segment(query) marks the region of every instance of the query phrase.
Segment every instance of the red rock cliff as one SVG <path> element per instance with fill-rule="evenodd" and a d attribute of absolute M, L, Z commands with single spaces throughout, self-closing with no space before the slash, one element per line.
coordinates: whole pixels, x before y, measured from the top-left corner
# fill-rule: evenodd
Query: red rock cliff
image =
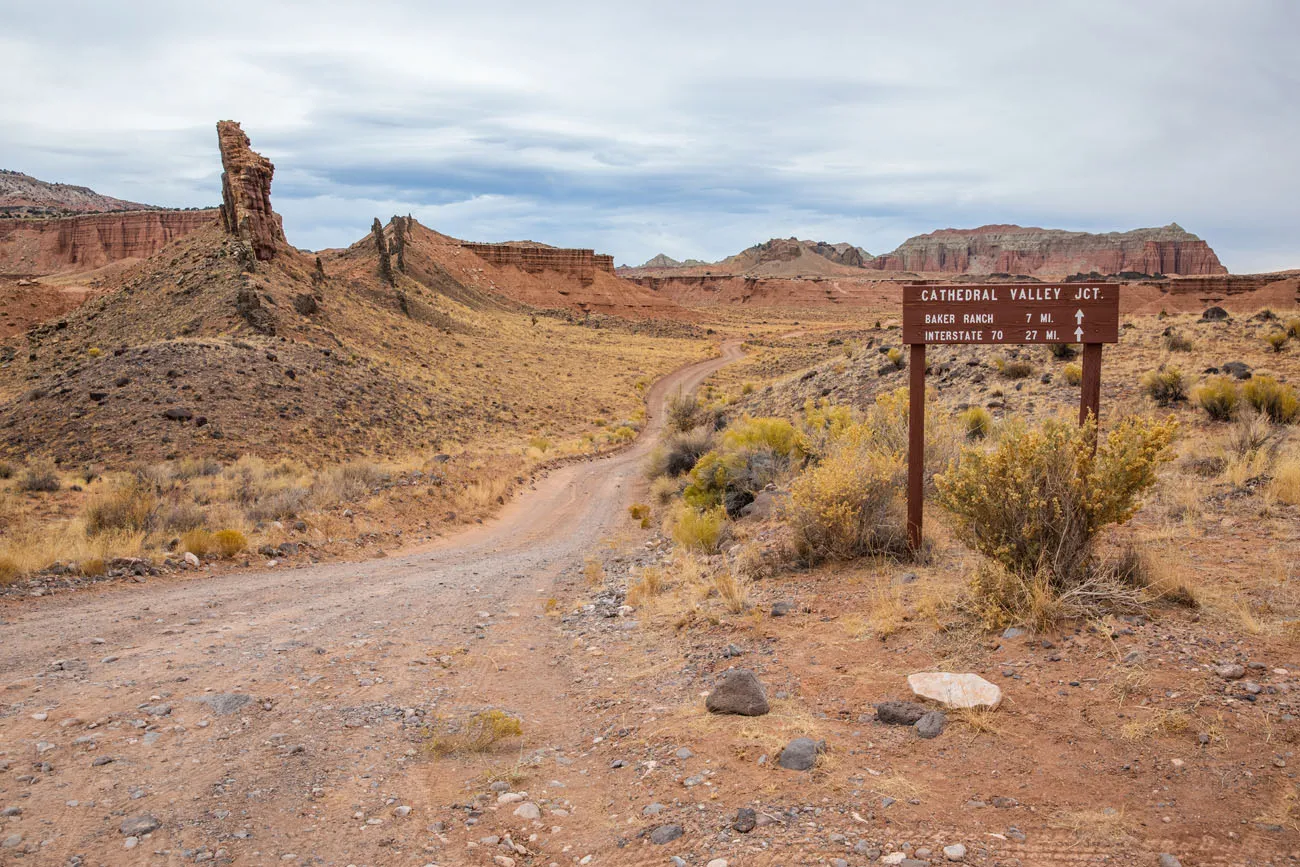
<path fill-rule="evenodd" d="M 238 123 L 233 121 L 218 121 L 217 128 L 223 170 L 221 215 L 227 232 L 238 236 L 251 246 L 258 260 L 266 261 L 272 259 L 278 246 L 286 244 L 280 216 L 272 210 L 270 195 L 274 167 L 270 160 L 251 150 L 251 142 Z"/>
<path fill-rule="evenodd" d="M 1055 276 L 1096 271 L 1108 275 L 1126 271 L 1172 275 L 1212 275 L 1228 273 L 1207 243 L 1175 224 L 1158 228 L 1099 234 L 992 224 L 971 230 L 945 229 L 911 238 L 892 253 L 882 255 L 864 265 L 877 270 L 934 273 L 1004 273 L 1043 276 Z"/>
<path fill-rule="evenodd" d="M 219 213 L 214 209 L 187 211 L 160 210 L 122 212 L 50 219 L 0 219 L 0 274 L 19 275 L 39 275 L 92 270 L 119 260 L 152 256 L 167 243 L 213 222 Z"/>
<path fill-rule="evenodd" d="M 575 278 L 584 286 L 590 286 L 594 279 L 595 272 L 602 271 L 613 274 L 615 269 L 612 256 L 596 254 L 590 249 L 571 249 L 525 244 L 492 244 L 469 242 L 462 242 L 462 246 L 494 265 L 516 267 L 528 273 L 538 274 L 544 271 L 553 271 Z"/>

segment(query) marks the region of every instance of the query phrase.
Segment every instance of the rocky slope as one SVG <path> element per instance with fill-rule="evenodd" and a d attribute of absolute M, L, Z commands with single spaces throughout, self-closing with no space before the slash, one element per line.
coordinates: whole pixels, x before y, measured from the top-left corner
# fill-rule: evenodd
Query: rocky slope
<path fill-rule="evenodd" d="M 1061 276 L 1095 271 L 1105 275 L 1132 272 L 1151 275 L 1208 275 L 1228 273 L 1206 242 L 1174 223 L 1164 227 L 1098 234 L 1005 225 L 989 225 L 970 230 L 946 229 L 911 238 L 891 253 L 880 256 L 866 266 L 877 270 L 968 274 L 1016 273 L 1042 277 Z"/>
<path fill-rule="evenodd" d="M 95 214 L 47 219 L 0 219 L 0 275 L 28 276 L 87 271 L 121 260 L 148 258 L 172 241 L 214 222 L 217 216 L 216 210 L 133 210 L 103 214 Z"/>
<path fill-rule="evenodd" d="M 119 199 L 99 194 L 88 187 L 46 182 L 20 172 L 0 168 L 0 216 L 19 216 L 34 217 L 131 210 L 154 210 L 154 206 Z"/>

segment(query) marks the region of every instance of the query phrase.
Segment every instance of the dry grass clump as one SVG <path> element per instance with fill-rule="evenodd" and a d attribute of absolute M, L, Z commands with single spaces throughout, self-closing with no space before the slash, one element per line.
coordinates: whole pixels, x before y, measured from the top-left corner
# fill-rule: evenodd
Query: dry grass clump
<path fill-rule="evenodd" d="M 384 472 L 376 465 L 368 462 L 357 462 L 327 469 L 318 474 L 312 483 L 310 490 L 310 496 L 314 504 L 322 508 L 329 508 L 345 502 L 353 501 L 370 493 L 375 488 L 388 480 L 388 474 Z"/>
<path fill-rule="evenodd" d="M 14 474 L 14 468 L 8 461 L 0 461 L 0 480 L 8 480 L 12 478 Z"/>
<path fill-rule="evenodd" d="M 11 583 L 19 578 L 23 573 L 17 561 L 9 557 L 0 556 L 0 587 Z"/>
<path fill-rule="evenodd" d="M 106 492 L 91 500 L 85 510 L 86 529 L 89 534 L 94 535 L 106 532 L 123 530 L 145 532 L 152 528 L 156 503 L 155 495 L 140 479 L 132 477 L 120 486 Z"/>
<path fill-rule="evenodd" d="M 1286 332 L 1291 338 L 1300 339 L 1300 317 L 1289 319 L 1286 323 Z"/>
<path fill-rule="evenodd" d="M 232 557 L 248 548 L 248 540 L 242 532 L 232 529 L 224 529 L 213 534 L 211 540 L 213 549 L 223 557 Z"/>
<path fill-rule="evenodd" d="M 986 408 L 973 406 L 961 412 L 958 417 L 960 424 L 965 431 L 967 440 L 977 440 L 986 438 L 992 432 L 993 418 Z"/>
<path fill-rule="evenodd" d="M 488 752 L 501 741 L 522 737 L 523 732 L 521 719 L 497 709 L 475 713 L 461 722 L 440 719 L 435 720 L 425 727 L 426 748 L 436 756 Z"/>
<path fill-rule="evenodd" d="M 1038 620 L 1059 613 L 1058 604 L 1085 605 L 1107 593 L 1094 566 L 1093 547 L 1096 534 L 1107 525 L 1126 522 L 1138 509 L 1140 496 L 1155 484 L 1157 466 L 1170 459 L 1169 448 L 1176 430 L 1176 421 L 1129 417 L 1111 430 L 1092 453 L 1097 431 L 1093 423 L 1080 427 L 1063 420 L 1048 420 L 1038 427 L 1010 429 L 990 453 L 968 447 L 960 463 L 937 479 L 940 503 L 954 516 L 960 537 L 1001 569 L 981 569 L 974 581 L 975 598 L 990 623 L 1019 619 Z"/>
<path fill-rule="evenodd" d="M 1293 456 L 1285 460 L 1279 462 L 1275 467 L 1270 489 L 1272 493 L 1279 501 L 1292 505 L 1300 505 L 1300 457 Z"/>
<path fill-rule="evenodd" d="M 1011 360 L 999 357 L 994 360 L 994 365 L 999 374 L 1005 378 L 1014 380 L 1027 378 L 1034 374 L 1036 369 L 1031 362 L 1023 360 Z"/>
<path fill-rule="evenodd" d="M 180 539 L 180 549 L 201 558 L 213 551 L 215 546 L 214 535 L 211 531 L 200 528 L 183 533 Z"/>
<path fill-rule="evenodd" d="M 666 427 L 671 432 L 684 433 L 700 426 L 712 427 L 716 416 L 700 400 L 694 392 L 684 393 L 680 390 L 668 398 L 665 406 L 666 414 Z"/>
<path fill-rule="evenodd" d="M 1240 398 L 1236 384 L 1229 376 L 1217 375 L 1206 378 L 1193 389 L 1192 402 L 1204 411 L 1212 420 L 1227 421 L 1235 417 Z"/>
<path fill-rule="evenodd" d="M 1066 385 L 1077 386 L 1081 384 L 1082 374 L 1082 366 L 1076 363 L 1071 363 L 1064 366 L 1061 373 L 1062 380 Z"/>
<path fill-rule="evenodd" d="M 1193 347 L 1193 343 L 1191 339 L 1175 331 L 1171 331 L 1164 337 L 1164 345 L 1167 351 L 1174 352 L 1189 352 Z"/>
<path fill-rule="evenodd" d="M 1060 360 L 1068 361 L 1076 357 L 1077 353 L 1072 344 L 1066 343 L 1054 343 L 1049 345 L 1050 352 L 1053 358 Z"/>
<path fill-rule="evenodd" d="M 43 462 L 28 466 L 19 477 L 17 484 L 17 489 L 24 492 L 31 492 L 50 493 L 57 492 L 61 487 L 61 479 L 52 464 Z"/>
<path fill-rule="evenodd" d="M 1185 400 L 1187 396 L 1187 388 L 1183 375 L 1180 370 L 1174 367 L 1169 367 L 1150 371 L 1143 375 L 1140 381 L 1141 390 L 1163 407 Z"/>
<path fill-rule="evenodd" d="M 640 607 L 650 600 L 662 594 L 668 586 L 662 570 L 656 567 L 647 567 L 634 579 L 629 584 L 626 595 L 626 600 L 628 604 Z"/>
<path fill-rule="evenodd" d="M 1286 424 L 1300 421 L 1300 399 L 1294 387 L 1279 382 L 1271 376 L 1261 374 L 1254 376 L 1241 387 L 1242 399 L 1258 411 L 1266 414 L 1274 422 Z"/>
<path fill-rule="evenodd" d="M 709 508 L 698 508 L 685 503 L 677 511 L 672 520 L 671 534 L 675 541 L 684 548 L 710 554 L 717 554 L 725 537 L 727 526 L 727 514 L 725 508 L 720 505 Z"/>

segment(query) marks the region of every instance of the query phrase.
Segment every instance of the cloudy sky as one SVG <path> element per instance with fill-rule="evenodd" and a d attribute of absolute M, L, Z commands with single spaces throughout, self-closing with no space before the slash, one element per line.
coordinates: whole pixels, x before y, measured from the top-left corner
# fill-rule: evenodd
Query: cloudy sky
<path fill-rule="evenodd" d="M 613 253 L 622 264 L 660 253 L 715 260 L 775 235 L 850 242 L 880 254 L 920 231 L 1004 222 L 1104 232 L 1177 222 L 1209 241 L 1234 273 L 1300 266 L 1300 53 L 1300 5 L 1289 0 L 1093 0 L 1042 2 L 674 2 L 309 2 L 102 2 L 1 0 L 0 166 L 124 198 L 171 206 L 210 205 L 220 199 L 214 121 L 235 118 L 277 168 L 272 197 L 291 242 L 306 249 L 348 244 L 365 233 L 373 217 L 407 212 L 447 234 L 478 240 L 528 239 Z"/>

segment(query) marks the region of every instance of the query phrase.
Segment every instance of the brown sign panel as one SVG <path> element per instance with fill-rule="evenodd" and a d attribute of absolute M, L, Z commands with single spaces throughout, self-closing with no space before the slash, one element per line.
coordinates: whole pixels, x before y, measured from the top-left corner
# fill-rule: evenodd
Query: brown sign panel
<path fill-rule="evenodd" d="M 1119 285 L 1106 283 L 1020 284 L 910 285 L 903 288 L 903 344 L 992 344 L 1117 343 L 1119 332 Z"/>

